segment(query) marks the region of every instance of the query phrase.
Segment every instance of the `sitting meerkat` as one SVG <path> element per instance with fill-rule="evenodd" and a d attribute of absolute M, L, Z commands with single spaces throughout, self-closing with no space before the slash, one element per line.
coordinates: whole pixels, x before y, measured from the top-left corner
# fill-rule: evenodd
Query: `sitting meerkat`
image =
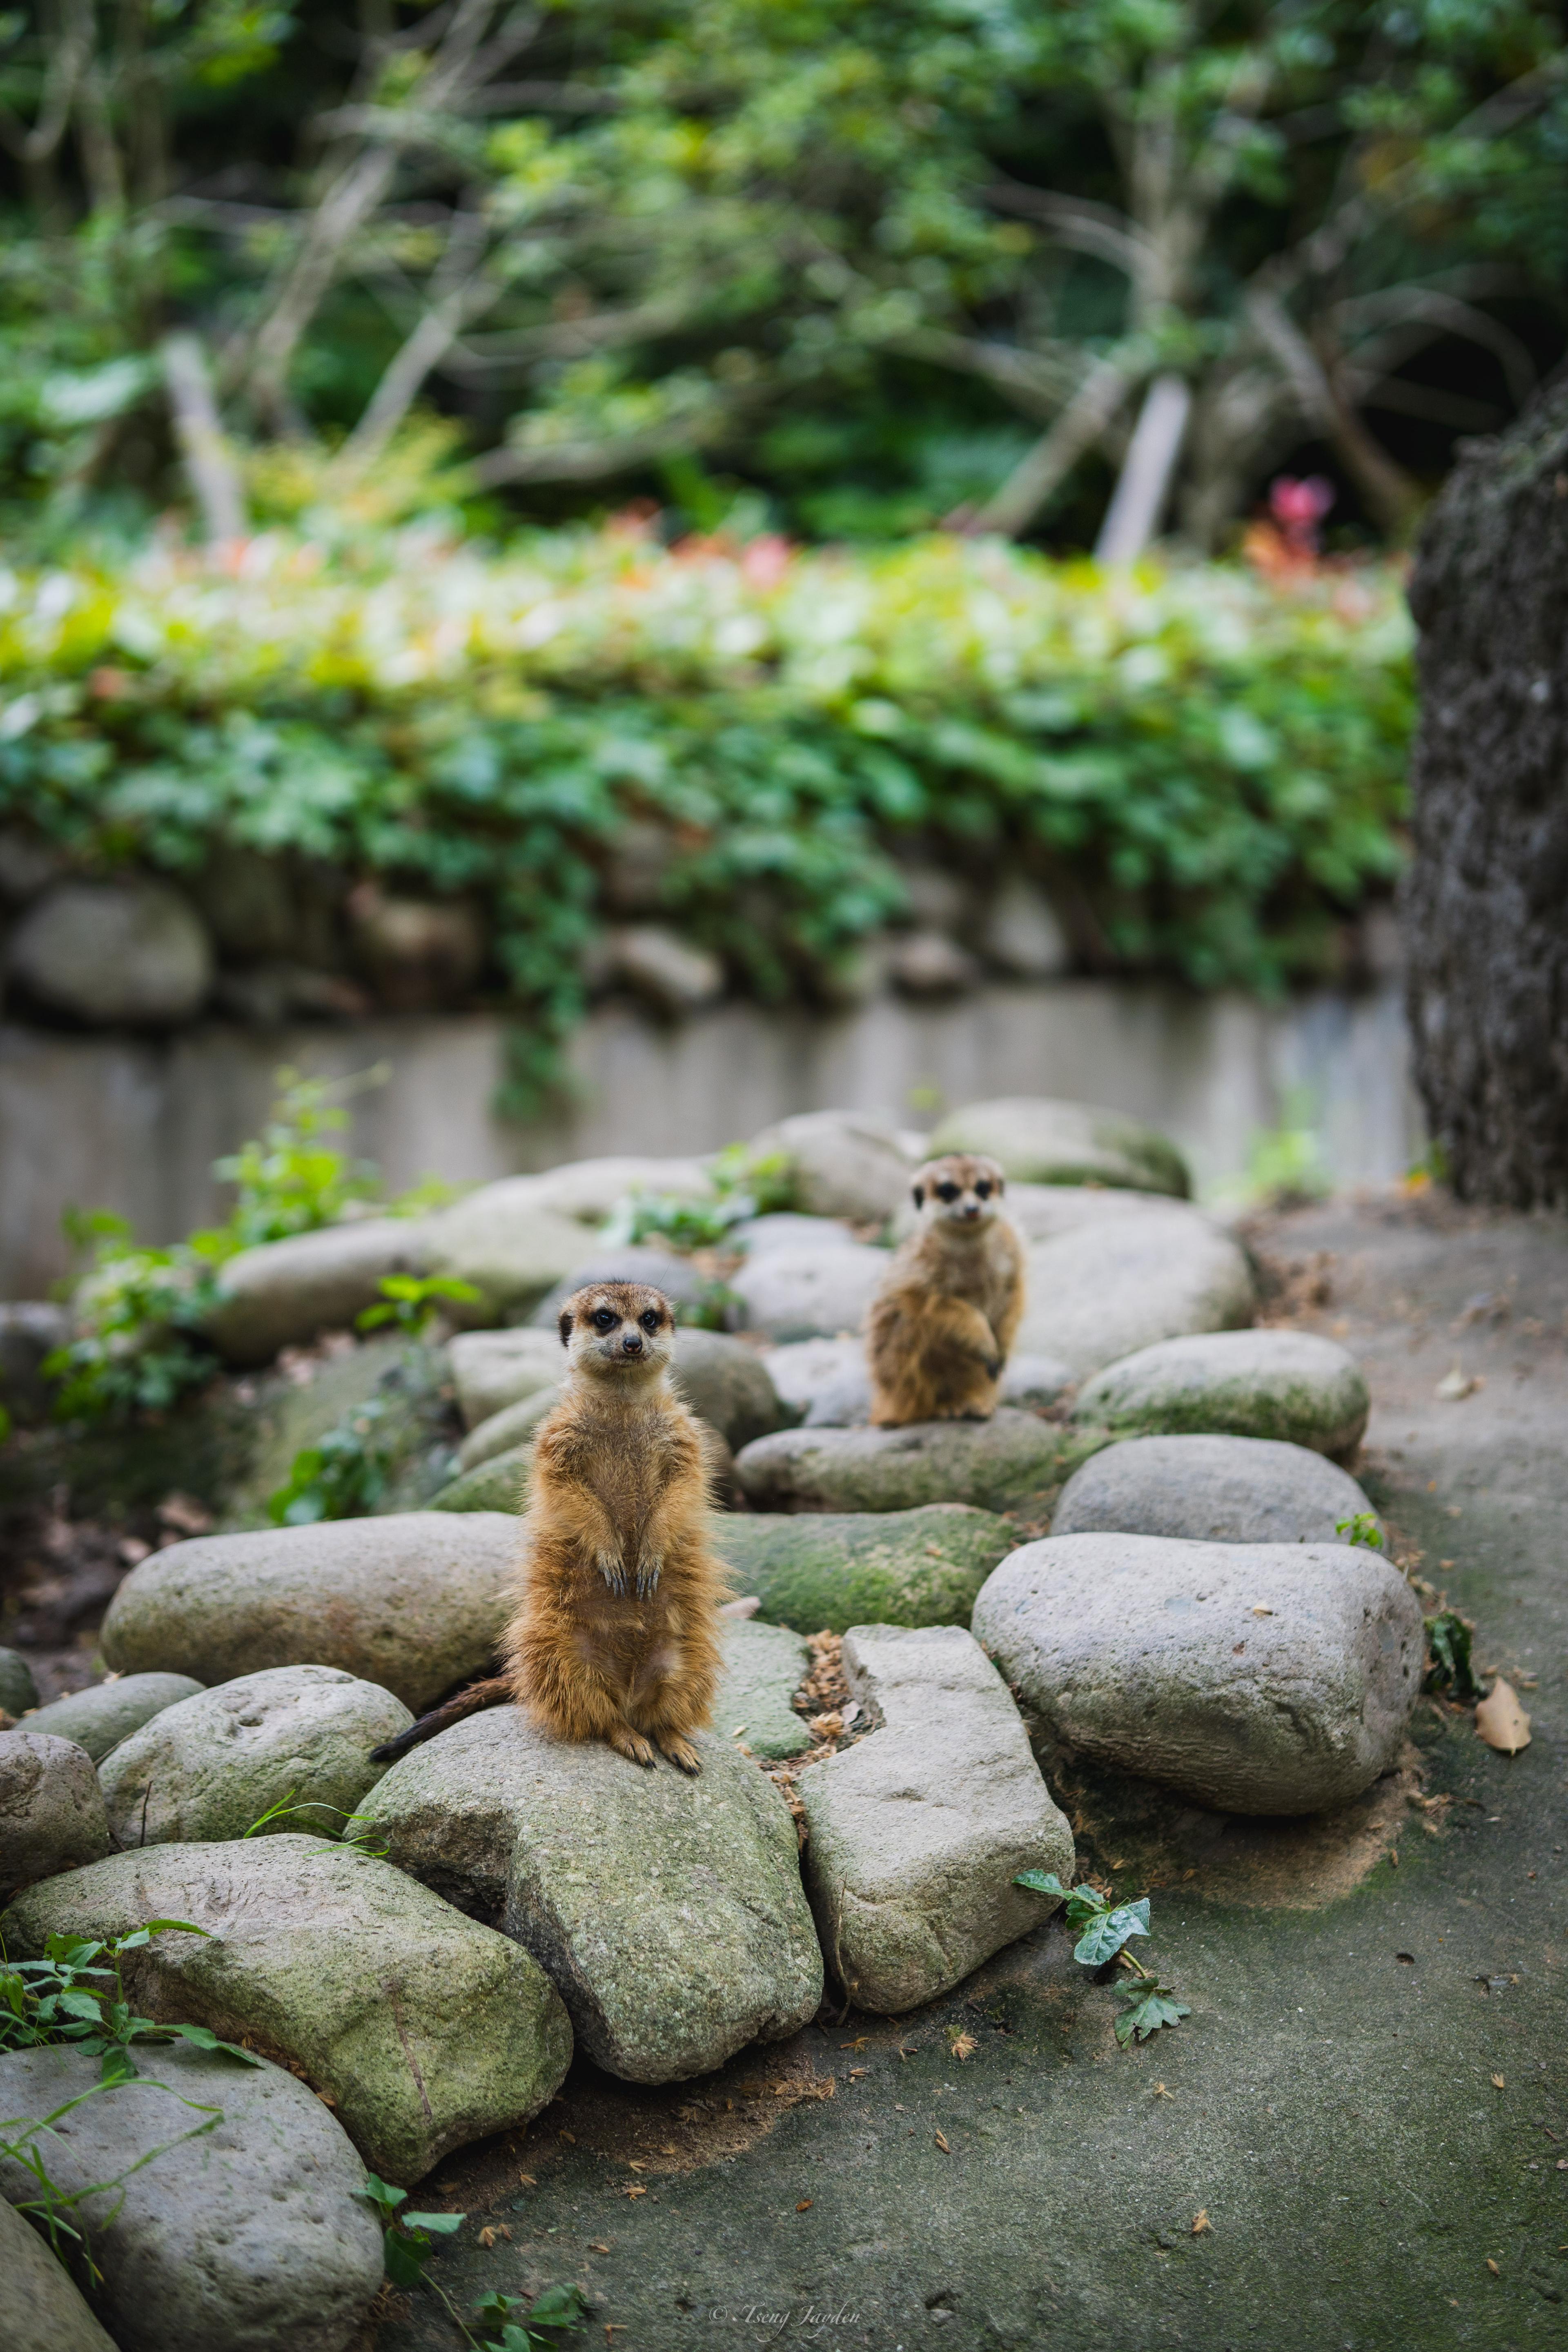
<path fill-rule="evenodd" d="M 917 1230 L 897 1251 L 870 1308 L 868 1339 L 874 1425 L 893 1426 L 940 1419 L 988 1418 L 995 1409 L 1001 1373 L 1021 1319 L 1025 1298 L 1025 1260 L 1019 1236 L 1002 1211 L 1004 1171 L 990 1159 L 954 1154 L 927 1162 L 914 1175 L 911 1196 L 921 1218 Z"/>
<path fill-rule="evenodd" d="M 559 1322 L 570 1365 L 562 1395 L 535 1434 L 519 1604 L 504 1639 L 505 1673 L 470 1685 L 375 1752 L 378 1760 L 392 1759 L 482 1706 L 513 1698 L 561 1739 L 603 1741 L 638 1765 L 653 1766 L 656 1748 L 689 1774 L 700 1769 L 690 1735 L 708 1724 L 721 1665 L 718 1615 L 727 1571 L 710 1546 L 708 1469 L 699 1423 L 668 1383 L 675 1325 L 668 1300 L 647 1285 L 611 1282 L 586 1286 L 565 1302 Z"/>

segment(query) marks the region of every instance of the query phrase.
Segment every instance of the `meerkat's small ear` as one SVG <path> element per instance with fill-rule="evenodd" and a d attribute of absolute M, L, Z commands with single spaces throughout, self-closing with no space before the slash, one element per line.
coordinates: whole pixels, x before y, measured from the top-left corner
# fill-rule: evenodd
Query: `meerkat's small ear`
<path fill-rule="evenodd" d="M 1006 1181 L 1005 1175 L 999 1171 L 994 1181 L 995 1192 L 999 1197 L 1005 1193 L 1006 1187 Z"/>
<path fill-rule="evenodd" d="M 563 1347 L 569 1346 L 573 1324 L 573 1316 L 569 1310 L 563 1310 L 559 1317 L 559 1330 L 561 1341 Z"/>
<path fill-rule="evenodd" d="M 913 1203 L 917 1209 L 922 1208 L 924 1200 L 924 1191 L 922 1185 L 916 1183 L 911 1188 Z"/>

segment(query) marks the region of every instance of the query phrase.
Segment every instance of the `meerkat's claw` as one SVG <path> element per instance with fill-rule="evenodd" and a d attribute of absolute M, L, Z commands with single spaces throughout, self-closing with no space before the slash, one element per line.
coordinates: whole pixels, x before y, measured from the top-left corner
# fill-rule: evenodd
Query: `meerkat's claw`
<path fill-rule="evenodd" d="M 677 1735 L 671 1734 L 659 1738 L 658 1743 L 664 1755 L 682 1771 L 694 1776 L 700 1772 L 700 1759 L 695 1748 L 686 1740 Z"/>
<path fill-rule="evenodd" d="M 604 1734 L 607 1742 L 616 1751 L 641 1767 L 651 1768 L 656 1764 L 656 1753 L 652 1745 L 629 1727 L 619 1727 Z"/>
<path fill-rule="evenodd" d="M 662 1558 L 655 1557 L 650 1559 L 639 1560 L 636 1572 L 635 1588 L 637 1597 L 645 1598 L 652 1594 L 658 1585 L 662 1566 Z"/>
<path fill-rule="evenodd" d="M 600 1552 L 595 1559 L 595 1566 L 610 1591 L 617 1596 L 625 1593 L 626 1579 L 626 1564 L 618 1556 L 606 1552 Z"/>

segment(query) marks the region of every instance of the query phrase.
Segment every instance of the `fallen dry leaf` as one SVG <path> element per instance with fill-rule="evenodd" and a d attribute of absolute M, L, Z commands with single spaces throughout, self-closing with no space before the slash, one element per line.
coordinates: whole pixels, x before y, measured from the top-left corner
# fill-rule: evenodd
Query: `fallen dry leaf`
<path fill-rule="evenodd" d="M 798 2201 L 795 2209 L 797 2212 L 802 2212 L 811 2209 L 814 2200 L 806 2199 Z"/>
<path fill-rule="evenodd" d="M 1191 2233 L 1195 2236 L 1210 2231 L 1212 2227 L 1206 2212 L 1206 2209 L 1200 2209 L 1194 2218 L 1191 2226 Z"/>
<path fill-rule="evenodd" d="M 558 2137 L 575 2146 L 575 2137 L 568 2128 L 561 2127 L 558 2132 Z"/>
<path fill-rule="evenodd" d="M 1459 1361 L 1457 1358 L 1452 1368 L 1436 1385 L 1434 1392 L 1437 1400 L 1447 1402 L 1462 1402 L 1478 1389 L 1481 1382 L 1477 1379 L 1464 1374 Z"/>
<path fill-rule="evenodd" d="M 519 2178 L 520 2186 L 531 2187 L 537 2185 L 537 2177 L 524 2171 L 520 2171 Z"/>
<path fill-rule="evenodd" d="M 1531 1720 L 1510 1683 L 1500 1677 L 1493 1685 L 1491 1691 L 1476 1707 L 1476 1730 L 1483 1741 L 1497 1750 L 1512 1755 L 1531 1744 Z"/>
<path fill-rule="evenodd" d="M 646 2188 L 640 2185 L 633 2185 L 626 2188 L 622 2193 L 629 2199 L 633 2200 L 647 2195 Z"/>
<path fill-rule="evenodd" d="M 1259 1604 L 1254 1604 L 1250 1612 L 1260 1617 L 1271 1616 L 1274 1612 L 1272 1609 Z"/>
<path fill-rule="evenodd" d="M 961 2062 L 966 2062 L 973 2053 L 978 2046 L 977 2038 L 966 2032 L 961 2032 L 951 2042 L 952 2054 Z"/>
<path fill-rule="evenodd" d="M 1490 2078 L 1493 2085 L 1500 2090 L 1506 2087 L 1504 2075 L 1495 2073 Z"/>
<path fill-rule="evenodd" d="M 1170 2092 L 1163 2082 L 1157 2082 L 1151 2095 L 1169 2100 L 1173 2098 L 1174 2095 Z"/>
<path fill-rule="evenodd" d="M 640 2171 L 647 2168 L 646 2163 L 637 2159 L 628 2159 L 629 2168 L 635 2171 Z"/>
<path fill-rule="evenodd" d="M 1500 2266 L 1494 2259 L 1488 2257 L 1486 2261 L 1486 2266 L 1494 2277 L 1500 2277 Z"/>
<path fill-rule="evenodd" d="M 510 2225 L 502 2224 L 489 2225 L 479 2231 L 478 2242 L 480 2247 L 488 2251 L 493 2248 L 499 2238 L 510 2242 L 511 2239 Z"/>
<path fill-rule="evenodd" d="M 952 2153 L 950 2145 L 942 2132 L 939 2128 L 934 2135 L 934 2139 L 936 2147 L 944 2153 Z"/>
<path fill-rule="evenodd" d="M 602 2254 L 607 2254 L 611 2249 L 607 2242 L 588 2242 L 588 2250 Z"/>

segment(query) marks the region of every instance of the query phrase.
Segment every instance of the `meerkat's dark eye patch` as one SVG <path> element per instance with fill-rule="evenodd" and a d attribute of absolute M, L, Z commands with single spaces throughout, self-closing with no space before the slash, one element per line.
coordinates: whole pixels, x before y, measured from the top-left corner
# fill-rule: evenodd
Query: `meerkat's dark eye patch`
<path fill-rule="evenodd" d="M 569 1346 L 573 1324 L 573 1317 L 569 1311 L 563 1311 L 559 1318 L 559 1330 L 561 1341 L 563 1347 Z"/>
<path fill-rule="evenodd" d="M 989 1197 L 993 1190 L 993 1186 L 990 1180 L 982 1179 L 977 1181 L 974 1188 L 977 1198 L 984 1200 Z"/>
<path fill-rule="evenodd" d="M 944 1181 L 936 1187 L 937 1197 L 945 1203 L 950 1203 L 959 1199 L 960 1188 L 950 1181 Z"/>
<path fill-rule="evenodd" d="M 594 1312 L 592 1319 L 595 1328 L 602 1332 L 606 1332 L 615 1327 L 620 1318 L 611 1310 L 603 1307 Z"/>
<path fill-rule="evenodd" d="M 911 1188 L 913 1203 L 918 1209 L 923 1206 L 924 1197 L 924 1191 L 922 1185 L 916 1184 Z"/>
<path fill-rule="evenodd" d="M 654 1332 L 658 1328 L 662 1319 L 659 1310 L 651 1307 L 643 1312 L 639 1318 L 642 1328 L 650 1333 Z"/>

